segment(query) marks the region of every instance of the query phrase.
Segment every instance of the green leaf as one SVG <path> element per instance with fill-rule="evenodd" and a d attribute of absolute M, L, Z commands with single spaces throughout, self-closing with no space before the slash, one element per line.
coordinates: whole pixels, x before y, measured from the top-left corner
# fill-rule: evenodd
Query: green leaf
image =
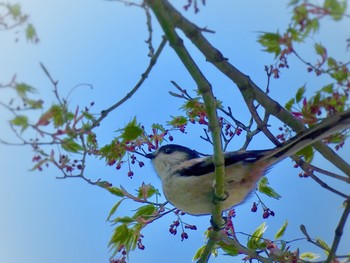
<path fill-rule="evenodd" d="M 295 99 L 294 98 L 290 99 L 285 105 L 285 108 L 289 111 L 291 111 L 291 109 L 295 102 Z"/>
<path fill-rule="evenodd" d="M 267 32 L 259 35 L 258 40 L 258 41 L 261 45 L 265 47 L 264 51 L 271 53 L 274 53 L 276 57 L 280 54 L 281 50 L 280 43 L 281 36 L 278 32 L 276 33 L 271 33 Z"/>
<path fill-rule="evenodd" d="M 318 254 L 315 254 L 311 252 L 305 252 L 301 254 L 300 255 L 300 259 L 305 260 L 314 260 L 320 257 L 319 256 Z"/>
<path fill-rule="evenodd" d="M 267 196 L 272 197 L 276 199 L 282 198 L 281 197 L 281 195 L 280 195 L 273 189 L 269 186 L 268 185 L 269 183 L 267 177 L 262 177 L 258 184 L 258 190 L 262 193 L 266 194 Z"/>
<path fill-rule="evenodd" d="M 22 132 L 29 126 L 28 121 L 28 117 L 24 115 L 19 115 L 17 116 L 9 122 L 12 124 L 12 125 L 21 127 L 21 132 Z"/>
<path fill-rule="evenodd" d="M 13 17 L 15 19 L 21 16 L 22 12 L 21 13 L 21 8 L 20 4 L 16 3 L 18 4 L 12 4 L 14 5 L 8 4 L 7 3 L 7 7 L 10 13 Z"/>
<path fill-rule="evenodd" d="M 124 139 L 123 140 L 127 141 L 131 141 L 135 140 L 140 136 L 143 134 L 143 130 L 140 126 L 140 124 L 137 124 L 136 117 L 134 117 L 133 120 L 128 123 L 122 130 L 123 132 L 120 137 Z"/>
<path fill-rule="evenodd" d="M 203 105 L 200 101 L 200 98 L 194 98 L 191 100 L 189 100 L 186 102 L 184 104 L 181 108 L 185 110 L 195 110 L 199 109 Z"/>
<path fill-rule="evenodd" d="M 29 99 L 25 99 L 25 103 L 29 105 L 31 109 L 42 109 L 43 103 L 45 103 L 41 100 L 35 100 Z"/>
<path fill-rule="evenodd" d="M 27 84 L 23 83 L 19 83 L 15 85 L 15 89 L 19 97 L 24 98 L 26 98 L 28 92 L 29 93 L 35 93 L 36 91 L 37 90 L 33 87 Z"/>
<path fill-rule="evenodd" d="M 266 225 L 266 223 L 264 222 L 254 231 L 249 239 L 248 238 L 247 247 L 250 249 L 256 250 L 257 249 L 262 249 L 266 248 L 266 244 L 267 243 L 263 242 L 262 237 L 267 228 Z"/>
<path fill-rule="evenodd" d="M 159 191 L 155 187 L 150 184 L 145 184 L 143 183 L 138 189 L 138 198 L 147 199 L 151 197 L 155 194 L 158 194 L 159 196 Z"/>
<path fill-rule="evenodd" d="M 28 24 L 26 30 L 26 36 L 27 40 L 34 42 L 36 39 L 36 31 L 33 25 L 32 24 Z"/>
<path fill-rule="evenodd" d="M 330 57 L 327 58 L 327 63 L 329 68 L 336 68 L 338 67 L 338 63 L 337 62 L 334 58 Z"/>
<path fill-rule="evenodd" d="M 182 116 L 171 116 L 172 118 L 172 120 L 168 122 L 169 124 L 175 126 L 173 127 L 183 126 L 181 125 L 186 125 L 187 123 L 188 122 L 186 117 Z"/>
<path fill-rule="evenodd" d="M 345 71 L 341 69 L 340 69 L 332 73 L 331 74 L 332 78 L 333 78 L 339 82 L 346 81 L 348 77 L 348 72 Z"/>
<path fill-rule="evenodd" d="M 73 139 L 67 138 L 66 138 L 62 140 L 61 145 L 63 149 L 69 152 L 76 153 L 77 153 L 83 150 L 83 148 L 80 144 L 76 143 Z"/>
<path fill-rule="evenodd" d="M 285 222 L 280 228 L 275 235 L 275 239 L 280 239 L 284 234 L 288 225 L 288 221 L 286 220 Z"/>
<path fill-rule="evenodd" d="M 314 46 L 315 50 L 318 55 L 323 56 L 326 52 L 326 50 L 324 46 L 318 43 L 317 42 Z"/>
<path fill-rule="evenodd" d="M 320 245 L 324 250 L 324 252 L 326 255 L 327 257 L 329 253 L 329 252 L 331 249 L 326 242 L 319 238 L 316 238 L 316 243 Z"/>
<path fill-rule="evenodd" d="M 111 217 L 116 211 L 124 199 L 122 199 L 118 201 L 112 208 L 106 220 L 107 221 L 109 221 Z"/>
<path fill-rule="evenodd" d="M 311 162 L 313 160 L 314 154 L 313 148 L 310 144 L 309 146 L 307 146 L 297 152 L 296 155 L 303 156 L 304 156 L 305 161 L 307 162 Z"/>
<path fill-rule="evenodd" d="M 312 104 L 315 105 L 319 105 L 321 98 L 321 94 L 320 92 L 316 92 L 315 96 L 312 97 Z"/>
<path fill-rule="evenodd" d="M 304 35 L 300 33 L 300 31 L 290 27 L 287 30 L 287 31 L 290 35 L 293 41 L 300 42 L 302 42 L 303 41 L 305 37 Z"/>
<path fill-rule="evenodd" d="M 108 181 L 99 181 L 95 183 L 97 184 L 96 185 L 102 188 L 107 189 L 112 186 L 111 185 Z"/>
<path fill-rule="evenodd" d="M 236 256 L 240 253 L 239 252 L 238 248 L 235 247 L 230 244 L 223 242 L 219 242 L 218 244 L 225 253 L 230 256 Z"/>
<path fill-rule="evenodd" d="M 305 87 L 305 85 L 304 85 L 298 89 L 296 94 L 295 97 L 296 103 L 299 103 L 302 99 L 306 90 Z"/>
<path fill-rule="evenodd" d="M 327 93 L 332 94 L 333 92 L 334 87 L 334 83 L 330 83 L 332 84 L 329 84 L 325 86 L 321 89 L 322 91 Z"/>
<path fill-rule="evenodd" d="M 157 123 L 153 123 L 155 124 L 152 124 L 152 129 L 156 129 L 162 131 L 160 132 L 164 132 L 166 130 L 163 126 L 163 125 Z"/>
<path fill-rule="evenodd" d="M 51 112 L 54 123 L 55 128 L 62 126 L 65 122 L 64 110 L 63 109 L 60 105 L 54 105 L 48 110 Z"/>
<path fill-rule="evenodd" d="M 91 132 L 89 132 L 87 136 L 87 145 L 90 147 L 98 147 L 98 144 L 96 138 L 96 134 Z"/>
<path fill-rule="evenodd" d="M 119 197 L 123 197 L 125 196 L 124 193 L 120 188 L 116 187 L 111 187 L 107 188 L 107 189 L 110 193 Z"/>
<path fill-rule="evenodd" d="M 313 33 L 316 33 L 318 30 L 320 26 L 319 23 L 319 19 L 315 18 L 311 20 L 310 19 L 308 26 L 309 30 L 312 30 Z"/>
<path fill-rule="evenodd" d="M 121 225 L 115 228 L 114 233 L 109 244 L 110 245 L 112 244 L 110 243 L 115 243 L 122 244 L 127 240 L 130 238 L 130 233 L 128 228 L 127 225 L 123 224 L 121 224 Z"/>
<path fill-rule="evenodd" d="M 136 221 L 132 218 L 127 216 L 123 217 L 118 217 L 113 220 L 113 221 L 115 224 L 118 223 L 122 223 L 123 225 L 127 225 Z"/>
<path fill-rule="evenodd" d="M 123 246 L 127 254 L 132 250 L 136 249 L 137 242 L 140 237 L 140 233 L 142 226 L 141 224 L 135 224 L 133 228 L 129 228 L 127 224 L 123 224 L 115 228 L 114 233 L 110 241 L 108 246 L 112 249 L 114 249 L 114 251 L 112 257 L 117 253 L 120 252 L 120 247 Z"/>
<path fill-rule="evenodd" d="M 44 165 L 44 164 L 49 162 L 50 161 L 46 158 L 41 160 L 33 166 L 30 170 L 31 171 L 33 171 L 37 169 L 41 170 L 42 165 Z"/>
<path fill-rule="evenodd" d="M 330 10 L 329 11 L 331 15 L 334 20 L 341 20 L 347 7 L 347 3 L 346 0 L 325 0 L 324 4 L 324 8 L 328 10 Z"/>
<path fill-rule="evenodd" d="M 206 247 L 206 245 L 204 245 L 198 249 L 192 259 L 192 261 L 195 261 L 199 259 L 203 253 Z"/>
<path fill-rule="evenodd" d="M 148 205 L 142 206 L 138 208 L 136 212 L 133 216 L 133 218 L 137 219 L 139 217 L 146 217 L 146 218 L 154 214 L 156 207 L 154 205 L 150 204 Z"/>

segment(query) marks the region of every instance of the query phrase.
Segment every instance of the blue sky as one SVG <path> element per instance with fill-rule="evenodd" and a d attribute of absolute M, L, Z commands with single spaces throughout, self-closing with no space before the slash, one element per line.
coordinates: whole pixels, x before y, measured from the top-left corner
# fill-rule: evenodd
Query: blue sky
<path fill-rule="evenodd" d="M 147 38 L 144 13 L 137 8 L 127 7 L 119 3 L 104 1 L 33 0 L 20 2 L 24 11 L 29 13 L 40 37 L 40 43 L 36 45 L 27 43 L 23 36 L 18 43 L 14 42 L 14 32 L 1 32 L 0 82 L 6 82 L 16 73 L 19 81 L 23 81 L 37 88 L 47 108 L 54 102 L 51 84 L 40 68 L 39 61 L 46 66 L 54 78 L 59 80 L 59 92 L 66 97 L 74 86 L 81 83 L 93 84 L 93 89 L 84 86 L 74 90 L 68 100 L 73 110 L 78 103 L 82 107 L 94 100 L 95 104 L 92 111 L 97 113 L 121 99 L 136 83 L 148 64 L 147 46 L 144 42 Z M 113 229 L 105 220 L 111 208 L 117 200 L 105 190 L 89 185 L 78 179 L 57 180 L 58 171 L 52 168 L 41 172 L 30 172 L 32 153 L 29 148 L 0 146 L 0 153 L 2 168 L 0 190 L 0 207 L 2 214 L 0 221 L 0 262 L 107 262 L 110 255 L 107 245 Z M 287 1 L 234 1 L 210 0 L 197 16 L 190 11 L 185 15 L 201 27 L 206 26 L 217 33 L 205 35 L 236 67 L 249 76 L 263 89 L 266 85 L 264 66 L 273 63 L 272 55 L 261 52 L 261 47 L 256 44 L 257 32 L 283 30 L 289 20 L 290 10 L 286 9 Z M 330 243 L 341 212 L 341 199 L 322 189 L 309 179 L 300 180 L 288 159 L 276 165 L 267 175 L 273 187 L 283 196 L 279 202 L 265 198 L 266 203 L 276 212 L 276 217 L 268 219 L 267 237 L 272 237 L 285 220 L 289 220 L 286 238 L 290 240 L 302 237 L 298 226 L 304 223 L 311 235 L 319 237 Z M 109 142 L 120 128 L 135 116 L 147 127 L 154 122 L 165 124 L 170 115 L 177 115 L 182 102 L 168 95 L 169 90 L 173 90 L 171 79 L 191 92 L 196 86 L 168 45 L 143 87 L 126 103 L 110 115 L 96 131 L 101 146 Z M 130 262 L 152 262 L 161 259 L 171 262 L 190 262 L 196 249 L 203 245 L 203 232 L 209 225 L 209 217 L 185 216 L 184 221 L 197 225 L 199 231 L 189 232 L 189 240 L 181 242 L 180 236 L 171 236 L 167 231 L 175 217 L 170 215 L 147 227 L 144 232 L 145 251 L 137 251 L 130 255 Z M 146 160 L 146 168 L 136 170 L 133 180 L 126 177 L 126 170 L 117 171 L 96 159 L 90 159 L 87 177 L 106 179 L 116 185 L 122 185 L 131 191 L 139 186 L 142 182 L 151 183 L 160 189 L 160 183 L 154 171 Z M 272 81 L 270 88 L 272 97 L 283 104 L 293 96 L 293 90 L 307 83 L 307 94 L 312 95 L 313 90 L 328 81 L 324 78 L 311 79 L 301 64 L 291 59 L 292 70 L 282 72 L 281 79 Z M 215 95 L 227 105 L 243 120 L 248 120 L 247 110 L 239 104 L 243 101 L 235 86 L 227 79 L 219 74 L 187 41 L 188 49 L 194 52 L 197 62 L 213 86 Z M 332 56 L 349 60 L 344 41 L 348 35 L 348 21 L 337 23 L 327 20 L 321 27 L 322 33 L 309 40 L 311 44 L 320 38 Z M 252 195 L 245 203 L 236 208 L 235 230 L 249 233 L 264 221 L 259 213 L 250 213 L 250 206 L 255 199 Z M 199 130 L 189 129 L 188 135 L 174 134 L 175 142 L 205 152 L 211 152 L 210 146 L 198 138 Z M 1 109 L 1 123 L 0 138 L 11 140 L 15 139 L 7 127 L 8 113 Z M 250 146 L 259 149 L 273 147 L 270 143 L 260 135 Z M 349 253 L 345 244 L 350 244 L 350 227 L 347 223 L 340 253 Z M 305 242 L 295 242 L 292 246 L 301 248 L 301 252 L 311 251 L 323 253 Z M 314 60 L 312 45 L 308 48 L 300 47 L 300 53 L 310 60 Z M 154 47 L 160 43 L 161 33 L 154 18 Z M 118 210 L 119 215 L 128 214 L 133 207 L 131 202 Z M 318 157 L 314 163 L 326 169 L 335 169 Z M 347 144 L 340 153 L 348 161 L 350 148 Z M 211 262 L 232 262 L 232 258 L 221 256 Z M 179 9 L 187 1 L 174 1 Z M 238 141 L 230 150 L 238 149 L 240 145 Z M 272 120 L 277 133 L 278 122 Z M 1 98 L 7 98 L 12 94 L 4 93 Z M 241 257 L 237 257 L 233 262 L 239 262 Z"/>

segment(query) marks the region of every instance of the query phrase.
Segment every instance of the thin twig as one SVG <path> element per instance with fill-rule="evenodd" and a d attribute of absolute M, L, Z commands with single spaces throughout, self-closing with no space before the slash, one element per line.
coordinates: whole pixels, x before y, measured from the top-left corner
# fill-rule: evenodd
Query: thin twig
<path fill-rule="evenodd" d="M 117 108 L 133 96 L 141 86 L 144 82 L 150 73 L 157 60 L 161 53 L 164 47 L 167 42 L 167 38 L 163 37 L 162 41 L 153 57 L 151 59 L 149 65 L 146 70 L 141 76 L 141 78 L 139 81 L 132 90 L 128 93 L 119 101 L 110 107 L 102 111 L 101 110 L 101 115 L 97 120 L 93 121 L 93 122 L 90 129 L 92 129 L 98 126 L 104 118 L 106 118 L 108 114 Z"/>

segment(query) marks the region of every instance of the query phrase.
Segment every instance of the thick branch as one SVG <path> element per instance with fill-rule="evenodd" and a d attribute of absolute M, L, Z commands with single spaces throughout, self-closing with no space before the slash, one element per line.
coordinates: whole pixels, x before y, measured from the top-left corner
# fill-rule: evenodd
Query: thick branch
<path fill-rule="evenodd" d="M 148 0 L 147 3 L 155 14 L 167 37 L 171 46 L 177 54 L 195 82 L 198 86 L 198 88 L 203 98 L 209 123 L 209 129 L 211 133 L 213 145 L 215 172 L 215 198 L 219 199 L 219 200 L 224 198 L 224 177 L 225 179 L 224 161 L 221 138 L 221 130 L 217 115 L 217 105 L 216 100 L 212 92 L 211 84 L 209 82 L 202 73 L 184 46 L 182 40 L 175 31 L 175 24 L 178 18 L 173 16 L 169 16 L 169 11 L 174 9 L 167 1 L 161 0 Z M 213 217 L 213 224 L 218 226 L 222 224 L 222 220 L 221 216 L 222 212 L 222 204 L 218 201 L 214 207 L 214 211 L 212 211 Z"/>
<path fill-rule="evenodd" d="M 345 202 L 344 204 L 345 208 L 339 222 L 337 227 L 335 231 L 335 234 L 331 249 L 327 258 L 326 263 L 334 262 L 333 261 L 342 236 L 344 227 L 350 213 L 350 198 L 348 198 Z"/>

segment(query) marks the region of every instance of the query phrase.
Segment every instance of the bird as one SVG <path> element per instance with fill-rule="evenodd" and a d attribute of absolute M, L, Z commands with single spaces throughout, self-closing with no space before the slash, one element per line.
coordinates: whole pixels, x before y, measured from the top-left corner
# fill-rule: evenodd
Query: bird
<path fill-rule="evenodd" d="M 202 215 L 211 214 L 215 205 L 214 192 L 214 174 L 215 168 L 212 155 L 203 155 L 196 151 L 181 145 L 173 144 L 167 144 L 160 147 L 153 152 L 145 155 L 146 158 L 150 159 L 157 174 L 161 181 L 163 192 L 167 201 L 183 212 L 194 215 Z M 303 148 L 350 126 L 350 110 L 340 113 L 338 113 L 311 127 L 301 132 L 275 148 L 264 150 L 244 150 L 224 152 L 225 166 L 225 189 L 226 197 L 222 200 L 223 210 L 227 210 L 244 202 L 247 197 L 256 187 L 257 182 L 273 165 L 286 158 L 296 153 Z"/>

